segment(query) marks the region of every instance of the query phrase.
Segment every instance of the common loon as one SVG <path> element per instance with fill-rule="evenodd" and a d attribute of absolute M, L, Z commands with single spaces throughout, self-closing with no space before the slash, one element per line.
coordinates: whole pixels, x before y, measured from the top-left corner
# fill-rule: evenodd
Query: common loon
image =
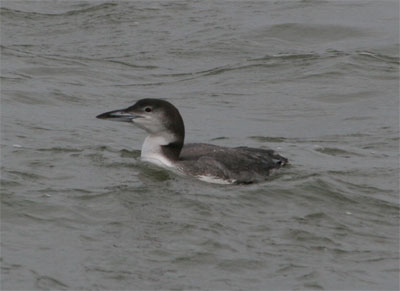
<path fill-rule="evenodd" d="M 180 172 L 207 182 L 229 184 L 247 184 L 264 180 L 269 175 L 271 170 L 279 168 L 288 163 L 287 159 L 277 154 L 272 150 L 243 147 L 230 148 L 209 144 L 200 143 L 184 144 L 185 131 L 183 120 L 177 108 L 169 102 L 161 99 L 141 99 L 132 106 L 125 109 L 111 111 L 98 115 L 97 118 L 132 123 L 145 130 L 148 134 L 144 141 L 141 152 L 141 159 L 161 166 L 172 168 Z"/>

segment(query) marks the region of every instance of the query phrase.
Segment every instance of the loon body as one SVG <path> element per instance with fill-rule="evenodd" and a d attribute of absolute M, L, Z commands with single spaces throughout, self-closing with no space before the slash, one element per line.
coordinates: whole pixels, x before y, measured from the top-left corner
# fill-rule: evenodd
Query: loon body
<path fill-rule="evenodd" d="M 125 109 L 111 111 L 98 115 L 97 118 L 132 123 L 145 130 L 148 134 L 142 146 L 141 155 L 142 160 L 147 161 L 165 167 L 173 168 L 178 171 L 207 182 L 233 184 L 246 184 L 265 180 L 273 169 L 277 169 L 287 164 L 288 160 L 271 150 L 243 147 L 230 148 L 209 144 L 200 143 L 184 144 L 185 131 L 183 120 L 177 108 L 169 102 L 161 99 L 143 99 L 138 101 L 133 105 Z"/>

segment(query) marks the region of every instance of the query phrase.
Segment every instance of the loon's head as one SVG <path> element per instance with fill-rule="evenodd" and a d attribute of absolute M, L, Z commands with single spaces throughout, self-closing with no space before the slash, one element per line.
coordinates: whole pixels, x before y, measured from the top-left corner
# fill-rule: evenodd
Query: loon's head
<path fill-rule="evenodd" d="M 115 110 L 98 115 L 97 118 L 114 121 L 131 122 L 140 128 L 144 129 L 149 135 L 150 141 L 147 143 L 152 143 L 142 150 L 142 157 L 143 155 L 143 151 L 151 147 L 153 151 L 156 146 L 161 147 L 163 153 L 171 159 L 178 159 L 184 140 L 184 124 L 181 116 L 177 108 L 167 101 L 159 99 L 141 99 L 131 106 L 125 109 Z M 158 142 L 160 144 L 154 144 Z"/>
<path fill-rule="evenodd" d="M 125 109 L 115 110 L 98 115 L 97 118 L 101 119 L 105 119 L 113 121 L 131 122 L 143 129 L 150 134 L 156 134 L 167 131 L 183 137 L 184 135 L 184 126 L 182 118 L 176 107 L 167 101 L 159 99 L 141 99 L 131 106 Z"/>

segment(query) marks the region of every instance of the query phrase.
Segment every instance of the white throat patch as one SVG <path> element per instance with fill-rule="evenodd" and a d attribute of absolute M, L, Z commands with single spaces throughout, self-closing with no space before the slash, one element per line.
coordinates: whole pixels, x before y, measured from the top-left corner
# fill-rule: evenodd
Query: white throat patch
<path fill-rule="evenodd" d="M 170 144 L 174 140 L 172 134 L 161 134 L 159 135 L 150 135 L 146 137 L 142 146 L 141 155 L 141 160 L 146 161 L 156 164 L 160 166 L 172 167 L 174 166 L 173 162 L 163 155 L 161 146 Z"/>

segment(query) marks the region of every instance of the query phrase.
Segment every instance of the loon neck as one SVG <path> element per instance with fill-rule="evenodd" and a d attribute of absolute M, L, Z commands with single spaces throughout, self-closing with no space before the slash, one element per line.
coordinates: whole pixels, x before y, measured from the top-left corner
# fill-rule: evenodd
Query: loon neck
<path fill-rule="evenodd" d="M 151 134 L 147 136 L 143 144 L 141 153 L 141 157 L 143 160 L 158 164 L 169 166 L 172 166 L 179 158 L 180 153 L 183 146 L 183 139 L 173 134 L 164 133 L 166 134 Z"/>

